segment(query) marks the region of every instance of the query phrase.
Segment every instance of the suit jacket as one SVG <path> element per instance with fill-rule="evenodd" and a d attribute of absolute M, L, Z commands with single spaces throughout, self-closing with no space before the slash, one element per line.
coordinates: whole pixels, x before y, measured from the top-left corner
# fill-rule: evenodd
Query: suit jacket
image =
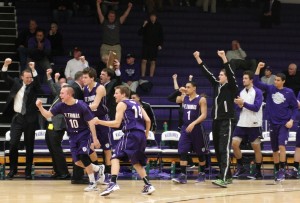
<path fill-rule="evenodd" d="M 54 100 L 51 106 L 53 107 L 59 103 L 61 102 L 59 95 L 60 94 L 60 90 L 61 88 L 59 84 L 55 83 L 54 82 L 51 78 L 50 80 L 47 80 L 47 82 L 51 90 L 52 95 L 54 96 Z M 64 117 L 62 114 L 58 114 L 58 115 L 51 117 L 54 128 L 54 130 L 64 130 L 66 129 L 66 125 Z"/>
<path fill-rule="evenodd" d="M 111 80 L 108 84 L 105 85 L 106 93 L 106 100 L 107 108 L 109 109 L 109 113 L 108 113 L 111 120 L 115 120 L 116 108 L 117 105 L 114 97 L 115 87 L 122 84 L 121 77 L 122 76 L 116 76 L 115 78 Z"/>
<path fill-rule="evenodd" d="M 82 100 L 84 99 L 83 92 L 82 88 L 74 81 L 71 85 L 71 86 L 74 90 L 74 98 L 77 99 Z"/>
<path fill-rule="evenodd" d="M 21 89 L 23 85 L 23 81 L 19 78 L 13 78 L 8 75 L 7 71 L 3 72 L 3 70 L 1 73 L 2 77 L 10 89 L 10 92 L 3 110 L 3 116 L 12 118 L 11 117 L 17 112 L 14 112 L 14 99 L 19 90 Z M 36 103 L 37 95 L 41 90 L 39 80 L 37 76 L 33 77 L 33 81 L 28 87 L 28 95 L 26 103 L 26 112 L 25 117 L 28 122 L 36 122 L 37 120 L 38 110 L 35 103 Z"/>

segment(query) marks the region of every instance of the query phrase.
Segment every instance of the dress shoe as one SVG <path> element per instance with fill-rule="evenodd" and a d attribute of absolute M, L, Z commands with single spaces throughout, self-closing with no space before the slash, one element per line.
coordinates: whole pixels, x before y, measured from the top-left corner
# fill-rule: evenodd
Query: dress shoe
<path fill-rule="evenodd" d="M 14 177 L 15 174 L 16 176 L 17 172 L 15 171 L 11 171 L 7 174 L 6 179 L 12 180 Z"/>
<path fill-rule="evenodd" d="M 89 184 L 89 180 L 85 179 L 82 179 L 78 180 L 71 180 L 71 184 Z"/>
<path fill-rule="evenodd" d="M 25 180 L 33 180 L 33 177 L 30 175 L 26 175 L 25 178 Z"/>
<path fill-rule="evenodd" d="M 55 174 L 52 174 L 50 178 L 53 179 L 55 179 L 59 177 L 60 175 L 57 173 L 53 173 Z"/>
<path fill-rule="evenodd" d="M 62 180 L 67 180 L 71 178 L 71 175 L 69 173 L 67 174 L 60 175 L 56 178 Z"/>

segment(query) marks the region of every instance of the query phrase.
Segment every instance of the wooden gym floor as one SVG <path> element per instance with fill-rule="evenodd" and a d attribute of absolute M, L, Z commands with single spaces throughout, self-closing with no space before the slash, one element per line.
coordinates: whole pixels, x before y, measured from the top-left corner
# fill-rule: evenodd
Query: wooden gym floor
<path fill-rule="evenodd" d="M 215 203 L 219 202 L 224 203 L 257 203 L 261 202 L 266 203 L 300 202 L 300 180 L 287 180 L 280 184 L 276 185 L 270 185 L 274 182 L 271 180 L 234 180 L 234 183 L 228 186 L 228 188 L 222 188 L 212 185 L 210 179 L 203 183 L 193 183 L 193 180 L 189 180 L 188 184 L 182 185 L 173 184 L 170 180 L 153 180 L 152 183 L 157 190 L 151 195 L 144 195 L 140 194 L 143 185 L 143 181 L 122 180 L 118 181 L 121 190 L 115 192 L 106 197 L 100 197 L 98 191 L 90 192 L 84 192 L 83 189 L 87 185 L 71 185 L 70 181 L 42 180 L 34 180 L 26 181 L 22 179 L 16 179 L 12 180 L 6 180 L 0 181 L 0 197 L 1 203 L 91 203 L 125 203 L 129 202 L 140 203 L 155 203 L 159 202 L 172 203 L 182 202 L 187 203 Z M 98 186 L 101 191 L 107 186 Z"/>

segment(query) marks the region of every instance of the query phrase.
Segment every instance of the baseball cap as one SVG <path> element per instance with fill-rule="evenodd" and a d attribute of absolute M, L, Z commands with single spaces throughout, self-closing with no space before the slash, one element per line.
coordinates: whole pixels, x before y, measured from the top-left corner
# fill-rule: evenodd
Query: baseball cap
<path fill-rule="evenodd" d="M 126 56 L 126 58 L 135 58 L 135 55 L 130 53 L 129 52 Z"/>
<path fill-rule="evenodd" d="M 272 70 L 271 66 L 268 66 L 264 69 L 267 70 L 268 70 L 272 72 Z"/>

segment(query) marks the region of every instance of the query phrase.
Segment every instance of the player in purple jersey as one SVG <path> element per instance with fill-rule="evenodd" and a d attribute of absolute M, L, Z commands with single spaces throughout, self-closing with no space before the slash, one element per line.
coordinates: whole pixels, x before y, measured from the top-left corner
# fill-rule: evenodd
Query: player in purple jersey
<path fill-rule="evenodd" d="M 97 75 L 95 69 L 91 68 L 85 68 L 83 71 L 84 95 L 84 100 L 89 106 L 93 113 L 95 117 L 97 117 L 102 120 L 106 120 L 106 121 L 110 120 L 108 114 L 108 109 L 106 105 L 106 90 L 104 86 L 97 82 L 95 82 Z M 100 179 L 100 184 L 109 184 L 111 173 L 110 175 L 111 167 L 111 158 L 112 154 L 111 149 L 111 143 L 110 139 L 112 135 L 112 129 L 106 126 L 96 125 L 96 131 L 97 137 L 100 142 L 102 148 L 104 152 L 105 168 L 105 175 L 104 180 Z M 97 155 L 95 152 L 92 160 L 97 166 Z"/>
<path fill-rule="evenodd" d="M 69 139 L 71 151 L 72 158 L 75 164 L 85 169 L 88 175 L 90 182 L 89 186 L 83 190 L 87 192 L 97 190 L 97 186 L 95 178 L 94 172 L 98 173 L 100 177 L 104 176 L 104 165 L 99 166 L 92 164 L 89 155 L 91 152 L 90 148 L 92 140 L 95 148 L 99 148 L 100 144 L 97 138 L 96 133 L 95 126 L 92 121 L 94 117 L 89 108 L 83 101 L 75 99 L 73 98 L 74 91 L 72 87 L 68 86 L 62 86 L 60 93 L 60 97 L 62 102 L 56 105 L 49 111 L 43 108 L 41 99 L 36 101 L 36 105 L 40 111 L 42 115 L 46 118 L 50 118 L 58 114 L 63 114 L 65 118 L 67 126 L 67 132 L 70 138 Z"/>
<path fill-rule="evenodd" d="M 200 168 L 200 172 L 197 179 L 196 178 L 196 183 L 205 181 L 205 171 L 206 159 L 205 154 L 207 153 L 208 145 L 208 138 L 201 123 L 206 119 L 207 115 L 207 105 L 206 98 L 201 96 L 196 93 L 196 83 L 191 81 L 185 84 L 187 86 L 179 88 L 182 95 L 177 97 L 176 103 L 182 103 L 183 113 L 183 124 L 181 130 L 181 135 L 178 144 L 178 152 L 180 155 L 180 162 L 181 172 L 177 178 L 173 178 L 172 181 L 176 183 L 185 184 L 187 183 L 187 179 L 186 170 L 188 161 L 187 160 L 189 152 L 195 152 L 198 156 Z"/>
<path fill-rule="evenodd" d="M 259 75 L 260 71 L 265 65 L 264 63 L 260 62 L 257 67 L 255 74 L 254 81 L 254 85 L 263 90 L 267 94 L 266 103 L 266 109 L 270 122 L 270 131 L 271 145 L 273 152 L 273 158 L 276 172 L 275 177 L 275 182 L 277 183 L 283 181 L 285 178 L 286 152 L 286 148 L 285 146 L 287 142 L 289 134 L 289 129 L 292 128 L 294 121 L 296 118 L 298 108 L 297 101 L 294 93 L 291 89 L 284 87 L 286 76 L 282 73 L 278 73 L 275 78 L 274 85 L 270 85 L 263 83 L 259 80 Z"/>
<path fill-rule="evenodd" d="M 295 148 L 294 161 L 293 168 L 289 171 L 288 175 L 293 179 L 299 179 L 300 177 L 299 165 L 300 159 L 300 121 L 298 121 L 298 125 L 296 135 L 296 144 Z M 300 93 L 299 91 L 297 98 L 298 105 L 298 109 L 300 109 Z M 298 113 L 299 115 L 299 110 Z"/>
<path fill-rule="evenodd" d="M 106 196 L 115 191 L 120 189 L 116 182 L 120 168 L 120 160 L 130 160 L 133 166 L 137 172 L 144 181 L 145 185 L 142 191 L 142 194 L 149 194 L 154 193 L 155 189 L 150 183 L 145 170 L 142 166 L 146 164 L 146 157 L 144 153 L 146 146 L 146 141 L 149 131 L 151 122 L 146 112 L 135 101 L 128 99 L 130 95 L 130 89 L 125 86 L 116 86 L 114 96 L 117 103 L 115 120 L 110 121 L 96 120 L 92 120 L 97 124 L 117 128 L 122 125 L 124 134 L 117 144 L 114 152 L 112 158 L 112 170 L 111 172 L 112 176 L 111 181 L 107 188 L 99 195 Z"/>
<path fill-rule="evenodd" d="M 253 81 L 254 73 L 251 71 L 245 71 L 243 74 L 243 81 L 244 89 L 240 92 L 238 97 L 234 101 L 237 105 L 241 111 L 239 116 L 239 120 L 233 134 L 232 143 L 232 147 L 235 157 L 237 161 L 237 168 L 235 173 L 232 177 L 237 178 L 242 174 L 246 172 L 246 170 L 244 166 L 242 153 L 240 147 L 242 140 L 246 142 L 250 142 L 255 154 L 256 169 L 255 174 L 251 174 L 248 178 L 255 179 L 262 179 L 261 166 L 262 159 L 261 146 L 261 142 L 260 138 L 261 134 L 262 118 L 262 107 L 263 95 L 261 90 L 253 86 Z"/>

